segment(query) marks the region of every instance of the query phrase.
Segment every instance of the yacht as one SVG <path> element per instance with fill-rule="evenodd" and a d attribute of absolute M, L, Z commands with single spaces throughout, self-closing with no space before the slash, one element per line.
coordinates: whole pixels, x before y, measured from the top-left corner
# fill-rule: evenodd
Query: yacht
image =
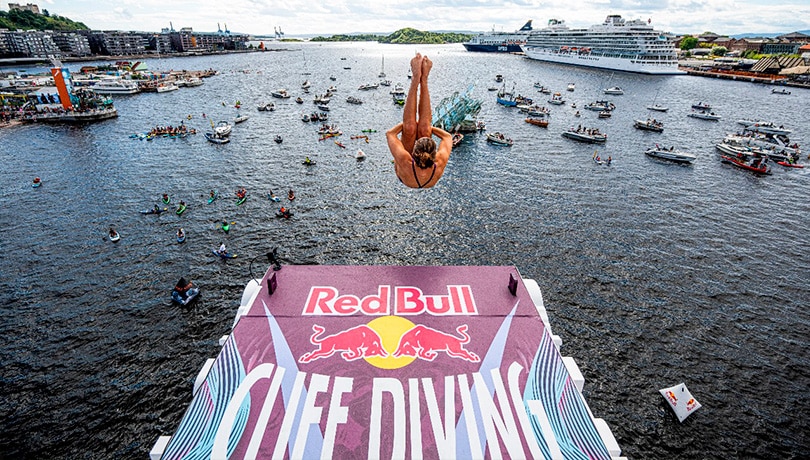
<path fill-rule="evenodd" d="M 528 37 L 532 30 L 532 20 L 528 20 L 526 24 L 518 30 L 513 32 L 496 32 L 493 27 L 492 31 L 480 34 L 474 37 L 468 42 L 462 43 L 467 51 L 500 52 L 522 52 L 521 45 L 525 44 Z"/>
<path fill-rule="evenodd" d="M 99 94 L 113 94 L 117 95 L 124 94 L 134 94 L 140 92 L 140 89 L 137 82 L 129 80 L 119 80 L 104 80 L 100 81 L 91 87 L 93 91 Z"/>
<path fill-rule="evenodd" d="M 649 21 L 633 20 L 626 21 L 619 15 L 609 15 L 602 24 L 592 26 L 586 29 L 569 29 L 563 20 L 550 19 L 546 28 L 532 31 L 522 48 L 527 58 L 550 62 L 649 74 L 684 74 L 678 68 L 677 54 L 673 35 L 652 29 Z"/>

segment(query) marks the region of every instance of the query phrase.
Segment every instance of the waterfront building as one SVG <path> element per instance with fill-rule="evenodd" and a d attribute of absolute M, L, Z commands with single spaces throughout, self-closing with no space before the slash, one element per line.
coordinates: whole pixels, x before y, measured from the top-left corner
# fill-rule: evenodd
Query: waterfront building
<path fill-rule="evenodd" d="M 55 44 L 53 39 L 54 33 L 49 31 L 0 31 L 0 35 L 4 36 L 3 45 L 6 50 L 5 54 L 13 56 L 26 57 L 47 57 L 52 56 L 61 57 L 62 53 L 58 46 Z"/>
<path fill-rule="evenodd" d="M 121 56 L 137 54 L 143 54 L 146 49 L 146 42 L 141 34 L 134 32 L 112 31 L 93 31 L 89 33 L 88 40 L 93 54 L 97 54 L 115 56 Z"/>
<path fill-rule="evenodd" d="M 55 33 L 52 39 L 59 49 L 67 56 L 88 56 L 92 54 L 89 42 L 86 36 L 72 32 L 64 32 L 60 33 Z"/>

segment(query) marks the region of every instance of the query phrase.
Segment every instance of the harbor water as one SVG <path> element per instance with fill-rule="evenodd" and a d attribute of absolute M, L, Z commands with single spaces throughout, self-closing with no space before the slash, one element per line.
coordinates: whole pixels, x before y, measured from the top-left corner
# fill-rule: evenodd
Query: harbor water
<path fill-rule="evenodd" d="M 466 52 L 461 45 L 406 46 L 369 43 L 287 43 L 272 52 L 147 60 L 150 70 L 220 70 L 202 86 L 170 92 L 113 97 L 120 117 L 90 125 L 24 125 L 0 130 L 0 217 L 4 227 L 0 255 L 0 336 L 0 458 L 145 458 L 158 436 L 172 435 L 191 400 L 193 380 L 206 359 L 219 353 L 219 337 L 229 332 L 245 283 L 269 268 L 266 254 L 276 246 L 284 264 L 399 265 L 513 265 L 540 284 L 554 332 L 563 338 L 562 355 L 575 357 L 586 380 L 584 395 L 594 415 L 606 419 L 627 458 L 804 458 L 810 450 L 809 400 L 810 260 L 808 249 L 810 169 L 774 168 L 771 176 L 758 176 L 722 163 L 713 146 L 743 118 L 770 120 L 793 130 L 791 140 L 810 148 L 809 90 L 793 89 L 790 95 L 771 94 L 771 86 L 688 76 L 644 76 L 547 64 L 513 55 Z M 483 133 L 465 135 L 437 186 L 426 190 L 407 189 L 396 179 L 383 132 L 401 120 L 402 108 L 392 103 L 387 87 L 359 92 L 360 84 L 377 82 L 382 65 L 389 80 L 407 85 L 408 62 L 417 50 L 435 61 L 429 85 L 433 104 L 473 84 L 472 96 L 484 101 L 480 116 L 489 132 L 500 131 L 515 141 L 512 148 L 489 145 Z M 230 144 L 212 145 L 200 134 L 179 138 L 132 139 L 130 135 L 181 122 L 202 132 L 242 112 L 251 118 L 234 126 Z M 495 104 L 494 75 L 503 74 L 508 88 L 552 108 L 548 129 L 525 123 L 518 111 Z M 301 122 L 301 114 L 318 111 L 311 99 L 332 85 L 339 89 L 329 105 L 329 122 L 339 125 L 345 149 L 317 135 L 318 124 Z M 684 382 L 703 407 L 680 424 L 657 390 Z M 684 166 L 651 159 L 642 152 L 656 143 L 697 154 L 694 165 Z M 182 275 L 203 290 L 191 309 L 172 305 L 169 292 Z M 608 133 L 605 145 L 580 144 L 560 136 L 577 124 Z M 159 202 L 163 192 L 171 195 L 170 212 L 181 199 L 189 205 L 184 214 L 142 215 Z M 710 103 L 722 118 L 718 123 L 687 117 L 696 102 Z M 587 102 L 609 99 L 618 107 L 607 120 L 583 108 Z M 663 134 L 636 130 L 632 121 L 652 116 L 665 124 Z M 557 108 L 532 86 L 536 81 L 563 95 L 569 102 Z M 239 257 L 225 262 L 210 252 L 222 243 Z M 233 190 L 247 188 L 248 201 L 237 207 Z M 269 201 L 270 189 L 283 198 L 293 188 L 296 200 Z M 281 204 L 293 210 L 291 220 L 274 217 Z M 293 98 L 272 99 L 270 92 L 286 87 Z M 602 88 L 622 86 L 625 95 L 605 96 Z M 106 238 L 111 225 L 122 235 L 118 244 Z M 670 107 L 667 113 L 647 112 L 653 102 Z M 273 101 L 277 110 L 259 113 L 257 105 Z M 174 234 L 182 226 L 187 240 L 179 245 Z M 219 199 L 207 204 L 208 191 L 219 190 Z M 299 89 L 305 79 L 313 83 L 309 95 Z M 223 220 L 233 223 L 227 235 L 218 228 Z M 361 106 L 344 102 L 349 95 L 364 100 Z M 594 151 L 611 165 L 593 163 Z M 366 161 L 354 160 L 357 149 L 365 151 Z M 42 177 L 42 187 L 30 187 L 35 176 Z M 302 165 L 306 155 L 318 164 Z"/>

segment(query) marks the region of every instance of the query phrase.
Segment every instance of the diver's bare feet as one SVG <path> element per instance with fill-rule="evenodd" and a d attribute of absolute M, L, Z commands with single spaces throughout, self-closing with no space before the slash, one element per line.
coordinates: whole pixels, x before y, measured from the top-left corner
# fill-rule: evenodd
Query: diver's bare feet
<path fill-rule="evenodd" d="M 413 81 L 418 82 L 421 80 L 423 63 L 423 56 L 418 52 L 415 57 L 411 61 L 411 68 Z"/>
<path fill-rule="evenodd" d="M 431 60 L 426 56 L 424 56 L 422 60 L 422 69 L 421 77 L 423 81 L 427 81 L 428 77 L 429 74 L 433 64 Z"/>

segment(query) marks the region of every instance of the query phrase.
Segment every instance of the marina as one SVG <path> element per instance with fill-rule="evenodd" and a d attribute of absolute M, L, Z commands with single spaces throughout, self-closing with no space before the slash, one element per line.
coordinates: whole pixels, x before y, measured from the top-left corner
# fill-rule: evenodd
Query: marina
<path fill-rule="evenodd" d="M 146 458 L 160 436 L 174 436 L 195 400 L 194 382 L 205 362 L 233 349 L 219 338 L 232 332 L 246 283 L 278 272 L 278 293 L 263 300 L 305 295 L 307 275 L 290 284 L 285 275 L 337 266 L 357 268 L 347 285 L 367 286 L 357 296 L 377 295 L 377 286 L 408 278 L 411 267 L 465 266 L 493 270 L 491 283 L 507 284 L 506 271 L 520 274 L 521 286 L 535 279 L 562 357 L 573 356 L 584 379 L 581 394 L 594 418 L 604 419 L 626 458 L 719 457 L 789 457 L 808 450 L 806 419 L 783 414 L 802 412 L 808 360 L 805 268 L 810 262 L 803 244 L 809 210 L 806 200 L 784 201 L 810 185 L 807 169 L 773 166 L 771 175 L 760 175 L 723 162 L 714 145 L 742 128 L 737 119 L 766 120 L 790 130 L 790 143 L 802 144 L 800 163 L 805 163 L 810 132 L 799 116 L 809 102 L 806 90 L 795 88 L 790 96 L 771 94 L 770 87 L 726 80 L 616 72 L 610 83 L 625 90 L 608 120 L 573 108 L 602 98 L 608 72 L 525 59 L 506 53 L 468 53 L 459 45 L 419 46 L 443 73 L 431 85 L 432 106 L 475 108 L 487 130 L 467 133 L 452 153 L 443 179 L 432 190 L 410 191 L 396 181 L 383 133 L 402 119 L 402 109 L 387 92 L 356 89 L 378 75 L 383 53 L 387 78 L 406 83 L 411 46 L 333 43 L 288 45 L 291 52 L 178 58 L 148 66 L 220 70 L 197 89 L 113 97 L 119 117 L 74 127 L 34 123 L 0 129 L 3 189 L 0 198 L 7 222 L 2 283 L 3 335 L 14 338 L 0 352 L 3 365 L 4 454 L 10 457 L 87 458 Z M 496 73 L 515 86 L 515 94 L 538 95 L 534 81 L 560 93 L 574 81 L 565 105 L 552 106 L 547 129 L 532 127 L 518 109 L 499 105 L 489 88 Z M 316 107 L 295 104 L 305 69 L 299 48 L 306 48 L 313 94 L 321 94 L 332 84 L 342 91 L 330 102 L 329 122 L 339 126 L 346 149 L 318 140 L 319 123 L 302 123 L 300 116 Z M 235 120 L 237 100 L 250 118 L 232 127 L 228 144 L 213 145 L 202 136 L 146 141 L 129 135 L 182 122 L 202 133 L 219 120 Z M 704 407 L 681 424 L 657 390 L 684 381 Z M 579 123 L 608 134 L 611 141 L 598 145 L 568 141 L 560 135 Z M 656 142 L 697 156 L 690 166 L 661 161 L 644 154 Z M 172 304 L 170 291 L 181 276 L 200 288 L 200 295 L 187 307 Z M 637 130 L 633 121 L 645 118 L 651 100 L 669 108 L 654 117 L 667 125 L 662 133 Z M 163 192 L 189 204 L 185 213 L 140 214 L 159 203 Z M 724 117 L 713 123 L 688 118 L 693 101 L 706 101 Z M 295 335 L 295 361 L 314 349 L 310 324 Z M 413 283 L 432 296 L 451 281 L 421 275 Z M 243 327 L 271 327 L 259 299 Z M 368 363 L 334 356 L 306 364 L 341 368 Z M 727 235 L 732 228 L 785 238 L 752 238 L 743 245 Z M 507 132 L 514 146 L 502 149 L 485 141 L 487 133 Z M 323 335 L 360 324 L 334 316 Z M 326 418 L 335 377 L 316 401 Z M 226 260 L 210 254 L 221 242 L 240 257 Z M 282 268 L 273 272 L 265 255 L 277 247 Z M 238 207 L 230 190 L 248 189 L 250 198 Z M 533 302 L 523 292 L 519 308 L 529 313 Z M 277 88 L 288 88 L 292 98 L 271 98 Z M 457 326 L 431 326 L 461 338 Z M 437 395 L 444 394 L 443 376 L 432 380 Z M 280 205 L 293 209 L 290 218 L 276 218 Z M 466 349 L 484 357 L 486 350 L 473 341 Z M 257 106 L 273 99 L 276 110 L 259 112 Z M 380 433 L 381 447 L 394 445 L 384 428 Z M 526 335 L 527 350 L 546 335 Z M 248 412 L 251 428 L 260 414 L 258 405 Z M 118 243 L 109 241 L 109 226 L 121 233 Z M 434 428 L 426 420 L 421 430 L 429 440 Z M 386 276 L 363 267 L 392 267 Z M 351 59 L 351 70 L 344 71 L 339 55 Z M 346 103 L 348 96 L 363 97 L 363 105 Z M 221 199 L 207 202 L 210 190 L 219 190 Z M 594 150 L 611 165 L 592 162 Z M 179 227 L 185 229 L 185 243 L 176 242 Z M 486 295 L 503 295 L 485 282 Z M 306 388 L 316 372 L 306 371 Z M 739 425 L 753 427 L 740 437 Z M 361 146 L 366 160 L 354 158 Z M 267 198 L 274 190 L 282 203 Z M 452 124 L 460 111 L 445 117 Z"/>

